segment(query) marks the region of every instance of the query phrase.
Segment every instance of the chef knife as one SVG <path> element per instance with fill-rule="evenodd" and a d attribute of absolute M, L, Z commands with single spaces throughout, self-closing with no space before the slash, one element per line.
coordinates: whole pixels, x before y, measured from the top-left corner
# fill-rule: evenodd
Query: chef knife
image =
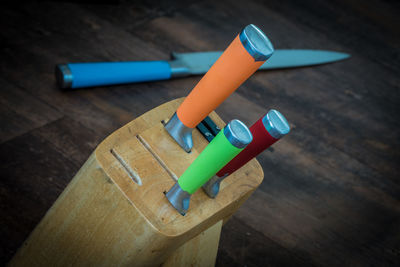
<path fill-rule="evenodd" d="M 141 61 L 119 62 L 79 63 L 75 63 L 61 64 L 56 66 L 56 80 L 60 87 L 64 89 L 74 89 L 78 88 L 110 85 L 151 81 L 162 80 L 193 75 L 200 75 L 206 73 L 210 68 L 223 53 L 215 50 L 214 52 L 172 53 L 172 59 L 168 61 Z M 342 60 L 347 58 L 351 55 L 344 53 L 331 51 L 317 50 L 293 49 L 277 49 L 268 61 L 259 68 L 261 70 L 290 68 L 316 65 L 329 63 Z"/>
<path fill-rule="evenodd" d="M 219 191 L 221 181 L 228 176 L 233 173 L 270 146 L 289 133 L 290 127 L 286 119 L 279 111 L 273 109 L 258 120 L 249 128 L 253 138 L 252 142 L 242 151 L 226 165 L 215 174 L 208 182 L 204 184 L 203 189 L 211 198 L 215 198 Z"/>
<path fill-rule="evenodd" d="M 180 177 L 174 185 L 166 194 L 168 200 L 180 214 L 185 215 L 189 207 L 190 200 L 190 196 L 195 192 L 206 182 L 212 177 L 224 166 L 247 146 L 252 140 L 252 136 L 247 126 L 238 120 L 232 120 L 226 125 L 206 147 Z"/>
<path fill-rule="evenodd" d="M 246 80 L 271 56 L 274 50 L 272 44 L 263 32 L 259 28 L 254 25 L 250 24 L 243 29 L 237 36 L 185 99 L 172 117 L 164 127 L 173 138 L 186 152 L 190 152 L 193 145 L 192 136 L 192 130 L 212 111 L 217 107 Z"/>

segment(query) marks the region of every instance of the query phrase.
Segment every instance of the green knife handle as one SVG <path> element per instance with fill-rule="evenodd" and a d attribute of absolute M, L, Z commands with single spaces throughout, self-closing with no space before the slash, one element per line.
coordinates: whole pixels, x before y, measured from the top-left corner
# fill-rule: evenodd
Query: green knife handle
<path fill-rule="evenodd" d="M 238 154 L 251 142 L 252 136 L 248 128 L 243 123 L 238 120 L 233 120 L 223 129 L 217 135 L 186 170 L 177 181 L 181 189 L 192 195 L 197 190 Z"/>

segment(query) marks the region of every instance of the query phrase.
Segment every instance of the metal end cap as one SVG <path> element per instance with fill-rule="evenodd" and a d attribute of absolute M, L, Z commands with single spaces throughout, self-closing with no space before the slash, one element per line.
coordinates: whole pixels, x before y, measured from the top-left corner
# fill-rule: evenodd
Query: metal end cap
<path fill-rule="evenodd" d="M 248 127 L 242 122 L 239 120 L 235 119 L 231 121 L 224 127 L 224 134 L 228 140 L 231 144 L 238 148 L 243 148 L 247 146 L 253 139 L 253 137 Z"/>
<path fill-rule="evenodd" d="M 272 109 L 263 117 L 262 121 L 265 128 L 273 138 L 278 139 L 279 139 L 290 132 L 290 126 L 286 119 L 279 111 Z"/>
<path fill-rule="evenodd" d="M 72 85 L 73 77 L 70 69 L 67 64 L 57 64 L 55 68 L 55 74 L 57 83 L 60 88 L 64 89 L 68 89 L 72 87 Z"/>
<path fill-rule="evenodd" d="M 272 44 L 268 38 L 256 25 L 250 24 L 243 29 L 239 35 L 240 40 L 245 48 L 252 57 L 257 61 L 264 61 L 268 59 L 274 52 L 274 48 Z"/>

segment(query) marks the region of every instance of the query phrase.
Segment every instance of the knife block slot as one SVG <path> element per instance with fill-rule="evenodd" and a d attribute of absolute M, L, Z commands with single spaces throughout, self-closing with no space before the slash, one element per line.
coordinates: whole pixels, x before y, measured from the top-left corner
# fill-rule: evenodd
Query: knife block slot
<path fill-rule="evenodd" d="M 133 181 L 139 185 L 142 185 L 142 182 L 140 177 L 137 173 L 137 172 L 132 169 L 125 161 L 115 150 L 111 149 L 110 151 L 111 153 L 123 167 L 129 176 Z"/>
<path fill-rule="evenodd" d="M 140 135 L 136 135 L 136 137 L 142 144 L 153 156 L 157 161 L 167 172 L 173 179 L 173 180 L 177 181 L 178 179 L 178 178 L 175 173 L 172 172 L 161 158 L 154 152 L 150 146 Z"/>
<path fill-rule="evenodd" d="M 178 99 L 162 105 L 144 114 L 111 134 L 99 145 L 54 204 L 11 261 L 10 266 L 76 265 L 117 266 L 131 265 L 136 266 L 179 266 L 191 265 L 197 259 L 207 259 L 207 265 L 212 265 L 215 261 L 216 253 L 222 222 L 229 218 L 262 182 L 263 172 L 255 158 L 221 183 L 221 190 L 216 199 L 211 199 L 200 189 L 192 195 L 189 211 L 185 216 L 181 216 L 166 199 L 164 192 L 169 190 L 178 178 L 208 144 L 207 140 L 194 128 L 193 133 L 194 146 L 191 153 L 187 153 L 169 136 L 161 122 L 166 117 L 171 117 L 183 99 Z M 221 129 L 225 124 L 214 111 L 209 115 Z"/>

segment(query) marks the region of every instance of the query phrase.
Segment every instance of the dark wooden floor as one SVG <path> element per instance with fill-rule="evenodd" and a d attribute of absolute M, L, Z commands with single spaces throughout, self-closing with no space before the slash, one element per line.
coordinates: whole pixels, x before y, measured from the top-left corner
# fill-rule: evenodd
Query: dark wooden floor
<path fill-rule="evenodd" d="M 265 173 L 265 180 L 260 187 L 223 229 L 216 266 L 400 266 L 400 121 L 400 5 L 395 1 L 338 0 L 334 1 L 266 1 L 248 0 L 242 3 L 233 1 L 177 2 L 130 3 L 123 1 L 107 4 L 53 3 L 49 2 L 27 3 L 0 9 L 0 102 L 1 129 L 0 134 L 0 221 L 1 263 L 7 262 L 101 140 L 121 126 L 157 105 L 187 94 L 201 77 L 193 77 L 166 81 L 63 92 L 56 88 L 53 71 L 55 64 L 69 62 L 167 59 L 171 51 L 223 50 L 244 25 L 254 23 L 264 30 L 277 48 L 304 48 L 337 50 L 351 53 L 352 59 L 339 63 L 310 68 L 258 72 L 232 95 L 217 111 L 226 121 L 237 117 L 249 125 L 270 108 L 279 109 L 294 127 L 288 136 L 258 157 Z"/>

